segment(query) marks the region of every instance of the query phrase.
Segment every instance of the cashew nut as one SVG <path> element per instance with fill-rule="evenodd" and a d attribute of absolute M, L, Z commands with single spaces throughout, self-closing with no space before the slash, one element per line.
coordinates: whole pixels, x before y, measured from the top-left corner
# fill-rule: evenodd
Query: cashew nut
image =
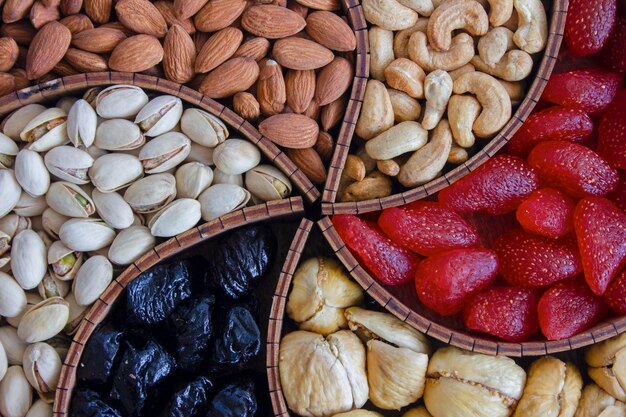
<path fill-rule="evenodd" d="M 421 106 L 418 101 L 402 91 L 392 89 L 388 89 L 388 93 L 390 98 L 393 109 L 395 122 L 414 121 L 418 119 L 421 112 Z"/>
<path fill-rule="evenodd" d="M 501 130 L 511 117 L 511 101 L 506 91 L 496 78 L 481 72 L 476 71 L 463 75 L 454 81 L 453 93 L 460 94 L 470 93 L 476 96 L 482 107 L 481 113 L 474 123 L 473 130 L 475 135 L 482 138 L 488 138 Z"/>
<path fill-rule="evenodd" d="M 401 4 L 417 12 L 423 16 L 430 16 L 434 9 L 433 4 L 431 0 L 396 0 Z"/>
<path fill-rule="evenodd" d="M 473 35 L 480 36 L 486 34 L 489 28 L 489 24 L 488 17 L 484 8 L 481 4 L 474 0 L 448 0 L 440 5 L 430 16 L 427 29 L 428 38 L 431 46 L 436 50 L 441 51 L 446 51 L 450 48 L 452 41 L 452 32 L 458 29 L 463 29 Z"/>
<path fill-rule="evenodd" d="M 407 121 L 399 124 L 391 128 L 372 139 L 366 143 L 365 148 L 368 155 L 372 158 L 378 160 L 387 160 L 418 149 L 425 145 L 428 139 L 428 132 L 422 128 L 418 122 Z"/>
<path fill-rule="evenodd" d="M 418 19 L 418 13 L 411 9 L 406 7 L 396 0 L 362 0 L 362 7 L 367 21 L 384 29 L 392 31 L 407 29 L 414 25 Z"/>
<path fill-rule="evenodd" d="M 510 81 L 498 80 L 503 87 L 504 87 L 508 94 L 513 106 L 519 105 L 525 96 L 526 84 L 524 81 L 516 81 L 514 82 Z"/>
<path fill-rule="evenodd" d="M 461 147 L 467 148 L 473 146 L 476 138 L 472 132 L 474 122 L 480 113 L 481 109 L 480 103 L 473 96 L 465 95 L 454 95 L 449 99 L 447 115 L 451 130 L 456 143 Z"/>
<path fill-rule="evenodd" d="M 441 70 L 437 70 L 427 74 L 424 84 L 424 89 L 426 101 L 426 106 L 422 126 L 425 130 L 430 130 L 436 127 L 445 112 L 448 101 L 452 93 L 454 82 L 446 71 Z"/>
<path fill-rule="evenodd" d="M 400 166 L 394 159 L 389 160 L 377 161 L 377 167 L 380 172 L 391 177 L 394 177 L 398 175 L 400 171 Z"/>
<path fill-rule="evenodd" d="M 385 78 L 389 86 L 406 93 L 413 98 L 423 98 L 423 84 L 426 76 L 423 69 L 419 65 L 407 58 L 398 58 L 388 65 L 384 72 Z"/>
<path fill-rule="evenodd" d="M 354 155 L 348 155 L 346 159 L 342 173 L 342 177 L 348 178 L 354 181 L 359 181 L 363 180 L 366 175 L 366 169 L 364 161 L 358 156 Z"/>
<path fill-rule="evenodd" d="M 393 33 L 394 32 L 377 27 L 372 27 L 369 31 L 370 68 L 370 77 L 381 81 L 385 81 L 384 74 L 384 69 L 394 60 L 393 43 Z"/>
<path fill-rule="evenodd" d="M 477 70 L 500 78 L 507 81 L 519 81 L 524 79 L 529 76 L 532 71 L 533 65 L 532 57 L 526 52 L 521 50 L 513 50 L 506 53 L 502 59 L 492 67 L 488 65 L 478 56 L 474 56 L 471 61 Z"/>
<path fill-rule="evenodd" d="M 511 17 L 513 13 L 513 0 L 488 0 L 490 6 L 489 19 L 492 26 L 496 27 L 504 25 Z"/>
<path fill-rule="evenodd" d="M 365 177 L 362 181 L 354 182 L 346 187 L 341 197 L 341 202 L 346 202 L 361 201 L 370 199 L 386 197 L 390 195 L 392 191 L 392 183 L 391 178 L 378 171 L 375 171 Z"/>
<path fill-rule="evenodd" d="M 493 67 L 501 60 L 506 52 L 514 48 L 515 45 L 513 41 L 514 33 L 509 29 L 502 27 L 498 27 L 491 30 L 484 36 L 479 39 L 477 48 L 480 57 L 488 66 Z"/>
<path fill-rule="evenodd" d="M 428 23 L 428 19 L 424 19 L 420 18 L 414 26 L 408 29 L 396 32 L 394 36 L 393 47 L 394 54 L 396 58 L 408 58 L 408 46 L 409 40 L 412 34 L 416 32 L 422 32 L 426 33 Z M 370 47 L 371 50 L 371 44 Z"/>
<path fill-rule="evenodd" d="M 382 132 L 392 127 L 394 123 L 394 114 L 389 95 L 385 86 L 382 82 L 370 79 L 367 83 L 361 113 L 357 122 L 355 131 L 358 136 L 366 140 L 370 139 Z"/>
<path fill-rule="evenodd" d="M 377 161 L 371 158 L 370 158 L 365 149 L 365 146 L 360 146 L 355 154 L 363 163 L 365 168 L 366 174 L 366 175 L 372 172 L 376 169 Z"/>
<path fill-rule="evenodd" d="M 548 33 L 547 16 L 543 4 L 541 0 L 514 0 L 514 7 L 517 12 L 519 20 L 518 27 L 514 36 L 514 40 L 517 46 L 530 54 L 539 52 L 545 48 L 547 41 Z"/>
<path fill-rule="evenodd" d="M 513 12 L 509 20 L 508 20 L 501 26 L 505 27 L 514 32 L 517 30 L 519 21 L 518 14 L 515 12 Z"/>
<path fill-rule="evenodd" d="M 437 177 L 447 161 L 453 141 L 451 130 L 447 120 L 442 119 L 433 131 L 429 143 L 413 153 L 407 162 L 402 166 L 397 180 L 405 187 L 413 187 L 424 184 Z"/>
<path fill-rule="evenodd" d="M 454 81 L 455 80 L 462 75 L 466 73 L 473 72 L 475 71 L 475 67 L 470 63 L 468 63 L 457 69 L 449 72 L 449 74 L 453 80 Z"/>
<path fill-rule="evenodd" d="M 409 57 L 427 71 L 432 71 L 439 69 L 450 71 L 457 69 L 470 62 L 474 54 L 474 42 L 472 37 L 465 33 L 461 33 L 453 38 L 451 46 L 447 51 L 437 51 L 429 46 L 426 34 L 419 32 L 415 32 L 410 38 L 408 45 L 408 51 Z"/>
<path fill-rule="evenodd" d="M 469 157 L 468 151 L 464 148 L 460 147 L 461 146 L 452 145 L 446 162 L 458 165 L 463 163 L 467 161 Z"/>

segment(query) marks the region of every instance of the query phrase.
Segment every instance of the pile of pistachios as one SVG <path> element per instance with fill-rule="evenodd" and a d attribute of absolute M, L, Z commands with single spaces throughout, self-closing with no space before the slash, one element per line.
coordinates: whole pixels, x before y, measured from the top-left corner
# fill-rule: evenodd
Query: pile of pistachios
<path fill-rule="evenodd" d="M 98 299 L 119 271 L 139 258 L 157 244 L 158 238 L 171 237 L 191 229 L 203 219 L 209 221 L 247 205 L 287 197 L 291 192 L 291 183 L 279 170 L 269 165 L 260 165 L 261 153 L 255 145 L 245 140 L 229 138 L 229 130 L 220 119 L 198 108 L 185 108 L 179 98 L 167 95 L 150 97 L 140 88 L 129 85 L 117 85 L 104 89 L 96 88 L 86 91 L 82 98 L 65 97 L 49 108 L 39 104 L 29 104 L 8 115 L 2 123 L 0 137 L 0 415 L 5 417 L 24 416 L 32 404 L 32 387 L 46 404 L 52 402 L 68 340 L 60 339 L 58 334 L 73 335 L 88 307 Z M 59 352 L 52 347 L 51 339 L 61 348 Z M 37 410 L 47 408 L 36 403 Z"/>

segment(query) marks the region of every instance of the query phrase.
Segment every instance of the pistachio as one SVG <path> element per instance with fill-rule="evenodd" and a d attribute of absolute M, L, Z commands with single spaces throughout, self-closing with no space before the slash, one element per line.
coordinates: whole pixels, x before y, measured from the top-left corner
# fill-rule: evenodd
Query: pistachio
<path fill-rule="evenodd" d="M 22 313 L 15 317 L 11 318 L 6 318 L 7 323 L 16 328 L 18 327 L 20 322 L 22 319 L 23 315 L 33 307 L 44 300 L 36 293 L 30 292 L 26 292 L 27 307 Z"/>
<path fill-rule="evenodd" d="M 95 100 L 95 105 L 98 115 L 104 118 L 130 118 L 135 116 L 149 101 L 148 97 L 141 88 L 129 85 L 115 85 L 102 90 L 97 96 Z"/>
<path fill-rule="evenodd" d="M 82 99 L 86 100 L 94 109 L 96 106 L 96 101 L 98 97 L 98 96 L 103 89 L 99 87 L 94 87 L 87 89 L 83 94 Z"/>
<path fill-rule="evenodd" d="M 147 227 L 138 225 L 140 226 L 132 226 L 120 232 L 111 245 L 108 252 L 108 258 L 115 264 L 124 266 L 129 265 L 134 262 L 155 246 L 156 240 Z"/>
<path fill-rule="evenodd" d="M 183 161 L 190 154 L 190 141 L 184 134 L 176 132 L 170 132 L 159 136 L 150 141 L 143 146 L 139 154 L 139 158 L 146 173 L 150 174 L 155 173 L 161 173 L 175 167 Z"/>
<path fill-rule="evenodd" d="M 4 231 L 0 230 L 0 256 L 4 255 L 5 253 L 9 252 L 10 248 L 10 245 L 11 237 L 7 234 Z"/>
<path fill-rule="evenodd" d="M 46 195 L 46 200 L 51 208 L 58 213 L 68 217 L 88 217 L 96 212 L 96 207 L 88 193 L 78 186 L 69 182 L 61 181 L 52 183 Z"/>
<path fill-rule="evenodd" d="M 46 342 L 56 350 L 60 357 L 62 361 L 64 361 L 71 346 L 72 342 L 71 338 L 63 334 L 59 334 L 48 340 Z"/>
<path fill-rule="evenodd" d="M 161 209 L 153 216 L 148 225 L 153 236 L 160 237 L 171 237 L 188 230 L 195 226 L 201 218 L 201 204 L 197 201 L 192 199 L 184 198 L 173 201 Z"/>
<path fill-rule="evenodd" d="M 69 304 L 60 297 L 53 297 L 43 301 L 36 305 L 27 312 L 24 315 L 18 326 L 18 336 L 24 341 L 28 343 L 34 343 L 47 340 L 61 332 L 67 323 L 69 316 Z"/>
<path fill-rule="evenodd" d="M 79 99 L 75 97 L 65 96 L 63 97 L 62 97 L 55 103 L 55 107 L 61 108 L 63 110 L 67 113 L 69 113 L 72 107 Z"/>
<path fill-rule="evenodd" d="M 0 414 L 4 417 L 24 417 L 32 405 L 32 391 L 27 379 L 21 366 L 12 366 L 8 368 L 5 376 L 0 383 Z"/>
<path fill-rule="evenodd" d="M 58 239 L 58 234 L 61 227 L 69 218 L 65 216 L 58 213 L 51 208 L 47 208 L 42 214 L 42 226 L 45 232 L 54 239 Z"/>
<path fill-rule="evenodd" d="M 80 99 L 73 103 L 68 113 L 67 120 L 67 132 L 70 142 L 76 147 L 81 146 L 90 147 L 94 142 L 97 124 L 97 117 L 96 113 L 89 103 L 86 100 Z"/>
<path fill-rule="evenodd" d="M 140 129 L 136 124 L 124 119 L 112 119 L 101 122 L 97 129 L 95 137 L 95 144 L 98 148 L 113 151 L 123 151 L 137 149 L 141 147 L 145 144 L 145 138 Z"/>
<path fill-rule="evenodd" d="M 244 185 L 243 175 L 239 174 L 235 175 L 226 174 L 217 168 L 213 169 L 213 184 L 234 184 L 243 187 Z"/>
<path fill-rule="evenodd" d="M 88 170 L 93 164 L 94 160 L 88 153 L 80 149 L 68 146 L 61 146 L 51 150 L 46 153 L 44 160 L 45 165 L 50 173 L 62 180 L 81 185 L 89 183 Z"/>
<path fill-rule="evenodd" d="M 53 297 L 61 297 L 63 298 L 67 296 L 71 288 L 71 284 L 70 281 L 65 281 L 61 280 L 54 276 L 47 274 L 37 288 L 39 294 L 43 299 L 47 299 Z"/>
<path fill-rule="evenodd" d="M 24 342 L 18 337 L 16 328 L 9 325 L 0 326 L 0 343 L 3 347 L 6 354 L 6 357 L 9 365 L 22 365 L 23 354 L 28 344 Z"/>
<path fill-rule="evenodd" d="M 0 381 L 3 379 L 7 371 L 8 366 L 8 362 L 6 353 L 2 344 L 1 342 L 0 345 Z"/>
<path fill-rule="evenodd" d="M 59 236 L 61 240 L 68 248 L 81 252 L 94 251 L 108 246 L 115 239 L 115 231 L 101 219 L 88 218 L 86 219 L 72 219 L 63 224 L 60 230 Z"/>
<path fill-rule="evenodd" d="M 53 277 L 63 281 L 69 281 L 74 279 L 83 261 L 83 254 L 80 252 L 75 252 L 67 247 L 60 241 L 54 241 L 48 250 L 47 257 L 47 261 L 50 266 Z"/>
<path fill-rule="evenodd" d="M 23 367 L 26 378 L 30 384 L 37 392 L 42 400 L 52 404 L 54 399 L 54 395 L 59 379 L 62 365 L 60 357 L 54 348 L 48 344 L 44 343 L 34 343 L 25 349 L 23 361 Z"/>
<path fill-rule="evenodd" d="M 40 196 L 46 193 L 50 184 L 50 176 L 44 163 L 44 160 L 40 154 L 32 150 L 22 149 L 17 155 L 15 161 L 15 176 L 18 182 L 24 191 L 33 196 Z"/>
<path fill-rule="evenodd" d="M 38 152 L 43 152 L 48 151 L 57 146 L 65 144 L 69 141 L 67 134 L 67 113 L 61 109 L 54 107 L 46 110 L 34 117 L 24 128 L 20 134 L 20 138 L 24 141 L 29 143 L 28 149 Z"/>
<path fill-rule="evenodd" d="M 180 198 L 190 198 L 195 199 L 206 189 L 210 186 L 213 180 L 213 170 L 209 167 L 203 164 L 196 162 L 190 162 L 179 167 L 176 172 L 175 176 L 176 182 L 176 195 Z"/>
<path fill-rule="evenodd" d="M 245 140 L 239 139 L 229 139 L 215 148 L 213 155 L 213 160 L 217 168 L 226 174 L 233 175 L 242 174 L 257 166 L 260 162 L 261 158 L 261 154 L 258 148 L 253 144 Z"/>
<path fill-rule="evenodd" d="M 89 170 L 89 177 L 98 190 L 105 193 L 115 191 L 125 187 L 143 176 L 143 166 L 136 156 L 124 154 L 117 153 L 113 154 L 106 154 L 96 159 L 93 165 Z"/>
<path fill-rule="evenodd" d="M 67 335 L 71 336 L 76 333 L 84 317 L 88 310 L 88 307 L 79 305 L 76 300 L 73 292 L 70 292 L 65 300 L 69 306 L 69 316 L 68 321 L 66 325 L 63 330 Z"/>
<path fill-rule="evenodd" d="M 24 291 L 12 277 L 6 273 L 0 272 L 0 316 L 9 317 L 16 317 L 26 309 L 26 296 Z"/>
<path fill-rule="evenodd" d="M 139 125 L 146 135 L 146 136 L 153 137 L 166 133 L 173 129 L 180 121 L 183 110 L 183 105 L 181 99 L 177 97 L 169 95 L 164 95 L 156 97 L 149 102 L 140 110 L 135 119 L 135 123 Z"/>
<path fill-rule="evenodd" d="M 0 168 L 11 168 L 13 165 L 15 157 L 18 153 L 19 149 L 16 143 L 10 138 L 4 134 L 0 134 Z"/>
<path fill-rule="evenodd" d="M 202 218 L 206 221 L 210 221 L 230 212 L 240 209 L 246 206 L 251 196 L 247 190 L 237 185 L 231 184 L 214 184 L 199 195 L 198 200 L 201 205 L 201 210 Z"/>
<path fill-rule="evenodd" d="M 88 148 L 82 147 L 81 146 L 81 150 L 84 150 L 95 160 L 104 155 L 108 154 L 109 152 L 96 146 L 92 146 Z"/>
<path fill-rule="evenodd" d="M 46 257 L 46 249 L 43 241 L 39 235 L 32 230 L 25 230 L 14 236 L 11 251 L 11 267 L 14 277 L 21 287 L 27 290 L 35 288 L 40 283 L 44 276 L 47 268 Z"/>
<path fill-rule="evenodd" d="M 116 229 L 124 229 L 130 226 L 134 222 L 133 212 L 131 208 L 121 195 L 115 192 L 104 193 L 97 189 L 92 192 L 92 198 L 99 216 L 107 223 Z"/>
<path fill-rule="evenodd" d="M 172 201 L 176 196 L 176 181 L 173 175 L 165 173 L 147 176 L 141 179 L 131 185 L 126 191 L 124 195 L 124 199 L 136 213 L 151 213 L 159 210 Z"/>
<path fill-rule="evenodd" d="M 44 111 L 47 108 L 40 104 L 29 104 L 24 106 L 8 115 L 2 122 L 2 130 L 4 134 L 14 140 L 20 140 L 20 134 L 29 122 Z"/>
<path fill-rule="evenodd" d="M 181 129 L 184 134 L 188 136 L 191 140 L 200 145 L 212 148 L 225 141 L 230 134 L 225 124 L 218 118 L 201 109 L 189 108 L 183 112 L 181 120 Z"/>
<path fill-rule="evenodd" d="M 284 198 L 290 195 L 292 190 L 292 185 L 288 178 L 280 171 L 276 168 L 270 165 L 259 165 L 246 173 L 245 178 L 246 188 L 255 196 L 264 201 L 270 201 Z"/>
<path fill-rule="evenodd" d="M 107 258 L 103 256 L 98 255 L 90 258 L 86 261 L 80 269 L 73 284 L 72 289 L 76 302 L 80 306 L 86 306 L 90 305 L 98 299 L 106 289 L 113 279 L 113 267 Z"/>
<path fill-rule="evenodd" d="M 0 231 L 2 231 L 11 238 L 21 231 L 26 229 L 30 229 L 32 224 L 29 218 L 17 215 L 17 214 L 12 213 L 0 218 Z"/>
<path fill-rule="evenodd" d="M 213 155 L 214 151 L 214 148 L 205 147 L 192 141 L 189 155 L 185 158 L 184 162 L 199 162 L 204 164 L 210 166 L 214 165 Z"/>
<path fill-rule="evenodd" d="M 52 406 L 40 399 L 35 402 L 29 410 L 25 417 L 52 417 L 53 415 L 52 410 Z"/>
<path fill-rule="evenodd" d="M 2 217 L 9 213 L 15 206 L 18 202 L 21 195 L 22 189 L 17 181 L 13 170 L 5 169 L 0 169 L 0 217 Z"/>
<path fill-rule="evenodd" d="M 44 211 L 49 207 L 44 196 L 34 197 L 26 193 L 22 193 L 22 194 L 16 205 L 13 209 L 14 213 L 22 217 L 34 217 L 42 215 Z"/>

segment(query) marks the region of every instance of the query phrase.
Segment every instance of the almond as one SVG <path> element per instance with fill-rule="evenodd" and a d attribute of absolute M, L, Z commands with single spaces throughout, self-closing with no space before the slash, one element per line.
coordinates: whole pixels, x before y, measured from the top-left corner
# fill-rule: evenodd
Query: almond
<path fill-rule="evenodd" d="M 194 22 L 197 30 L 205 32 L 215 32 L 231 25 L 243 12 L 247 5 L 246 0 L 210 0 L 194 17 Z"/>
<path fill-rule="evenodd" d="M 331 103 L 325 106 L 321 107 L 320 122 L 324 131 L 328 131 L 337 125 L 342 119 L 345 113 L 347 105 L 347 99 L 345 95 L 339 98 Z"/>
<path fill-rule="evenodd" d="M 328 11 L 318 11 L 309 14 L 306 20 L 306 31 L 313 40 L 326 47 L 332 50 L 339 51 L 353 51 L 356 47 L 356 38 L 354 32 L 346 22 L 340 16 Z"/>
<path fill-rule="evenodd" d="M 334 56 L 331 50 L 310 40 L 294 37 L 282 39 L 275 42 L 273 49 L 273 54 L 276 61 L 282 66 L 286 68 L 298 70 L 308 70 L 317 69 L 325 66 L 333 60 Z"/>
<path fill-rule="evenodd" d="M 19 90 L 30 86 L 30 81 L 26 76 L 26 71 L 20 68 L 15 68 L 11 70 L 10 74 L 14 76 L 14 90 Z"/>
<path fill-rule="evenodd" d="M 352 66 L 348 60 L 337 56 L 333 61 L 321 70 L 318 75 L 315 96 L 320 105 L 324 106 L 336 100 L 346 92 L 350 86 L 353 80 L 353 71 Z"/>
<path fill-rule="evenodd" d="M 321 184 L 325 182 L 327 174 L 325 167 L 318 153 L 312 148 L 307 148 L 303 149 L 287 149 L 287 155 L 292 161 L 309 179 L 314 184 Z"/>
<path fill-rule="evenodd" d="M 79 72 L 66 61 L 65 60 L 61 60 L 56 64 L 52 70 L 52 72 L 56 75 L 60 77 L 64 77 L 78 74 Z"/>
<path fill-rule="evenodd" d="M 196 52 L 194 43 L 190 36 L 182 26 L 175 24 L 169 30 L 165 38 L 164 45 L 164 50 L 163 67 L 166 78 L 172 81 L 183 84 L 191 80 L 195 74 L 194 68 L 196 57 Z"/>
<path fill-rule="evenodd" d="M 208 33 L 204 32 L 196 31 L 193 35 L 192 39 L 193 39 L 196 50 L 196 51 L 200 51 L 210 36 Z"/>
<path fill-rule="evenodd" d="M 340 0 L 296 0 L 297 3 L 312 9 L 332 11 L 336 11 L 340 9 Z"/>
<path fill-rule="evenodd" d="M 199 52 L 195 65 L 195 71 L 199 73 L 205 73 L 214 69 L 232 57 L 240 45 L 243 39 L 243 34 L 238 28 L 228 27 L 217 32 L 208 39 Z"/>
<path fill-rule="evenodd" d="M 83 31 L 94 28 L 93 24 L 89 18 L 85 15 L 81 14 L 74 14 L 66 17 L 60 20 L 60 23 L 66 26 L 70 31 L 74 35 Z"/>
<path fill-rule="evenodd" d="M 50 7 L 46 6 L 40 1 L 36 1 L 31 8 L 29 18 L 32 26 L 38 29 L 47 23 L 54 21 L 59 20 L 61 16 L 59 11 L 58 6 L 54 6 Z"/>
<path fill-rule="evenodd" d="M 241 22 L 243 28 L 252 34 L 270 39 L 279 39 L 294 35 L 302 30 L 306 25 L 306 21 L 298 14 L 284 7 L 273 5 L 257 5 L 249 8 L 244 12 Z"/>
<path fill-rule="evenodd" d="M 15 90 L 15 77 L 11 74 L 4 72 L 0 72 L 0 96 L 3 96 L 12 92 Z"/>
<path fill-rule="evenodd" d="M 269 51 L 270 46 L 270 42 L 266 39 L 261 37 L 256 37 L 250 39 L 242 44 L 237 50 L 234 55 L 236 57 L 249 57 L 255 59 L 257 62 L 266 57 Z"/>
<path fill-rule="evenodd" d="M 130 72 L 142 72 L 161 62 L 163 58 L 163 49 L 159 41 L 156 37 L 150 35 L 140 34 L 128 38 L 119 43 L 113 51 L 109 59 L 109 66 L 113 71 Z"/>
<path fill-rule="evenodd" d="M 290 2 L 287 7 L 291 10 L 297 13 L 302 17 L 303 17 L 305 20 L 307 16 L 309 11 L 309 8 L 296 2 Z"/>
<path fill-rule="evenodd" d="M 0 35 L 14 39 L 19 45 L 28 46 L 31 42 L 37 32 L 30 24 L 28 21 L 13 22 L 15 23 L 4 24 L 0 25 Z"/>
<path fill-rule="evenodd" d="M 119 0 L 114 7 L 118 18 L 123 25 L 137 33 L 151 35 L 157 37 L 164 37 L 167 31 L 167 23 L 157 8 L 149 0 Z"/>
<path fill-rule="evenodd" d="M 3 8 L 2 15 L 2 19 L 4 23 L 11 23 L 16 22 L 24 18 L 28 13 L 30 9 L 34 2 L 34 0 L 7 0 Z"/>
<path fill-rule="evenodd" d="M 174 11 L 174 4 L 169 1 L 155 1 L 153 4 L 159 11 L 165 20 L 167 24 L 167 26 L 171 28 L 173 25 L 177 24 L 183 27 L 187 33 L 192 34 L 196 32 L 196 29 L 191 19 L 187 18 L 183 19 L 177 16 Z"/>
<path fill-rule="evenodd" d="M 309 106 L 314 96 L 316 88 L 316 76 L 314 70 L 288 70 L 285 78 L 286 86 L 286 97 L 289 107 L 296 113 L 304 113 Z"/>
<path fill-rule="evenodd" d="M 306 110 L 302 113 L 306 116 L 315 120 L 318 120 L 320 115 L 321 109 L 321 107 L 315 99 L 312 99 L 310 103 Z"/>
<path fill-rule="evenodd" d="M 105 28 L 114 29 L 122 32 L 127 37 L 135 35 L 136 33 L 132 30 L 128 28 L 121 23 L 116 21 L 112 21 L 106 23 L 99 26 L 99 28 Z"/>
<path fill-rule="evenodd" d="M 261 111 L 263 115 L 268 116 L 274 115 L 282 112 L 284 108 L 286 100 L 285 83 L 280 65 L 272 59 L 264 60 L 259 63 L 260 71 L 257 86 L 257 98 L 259 102 Z"/>
<path fill-rule="evenodd" d="M 107 71 L 108 69 L 107 61 L 103 56 L 89 52 L 84 51 L 74 48 L 69 48 L 64 58 L 68 63 L 81 72 L 96 72 Z"/>
<path fill-rule="evenodd" d="M 191 17 L 197 13 L 207 2 L 209 0 L 174 0 L 174 11 L 177 16 L 181 19 L 186 19 Z"/>
<path fill-rule="evenodd" d="M 319 131 L 318 125 L 316 121 L 303 115 L 289 113 L 291 114 L 280 114 L 272 116 L 266 119 L 259 124 L 259 132 L 277 145 L 287 148 L 298 149 L 311 148 L 316 142 Z"/>
<path fill-rule="evenodd" d="M 9 71 L 14 65 L 18 57 L 19 49 L 17 44 L 14 39 L 8 37 L 0 38 L 0 71 L 5 72 Z"/>
<path fill-rule="evenodd" d="M 83 0 L 60 0 L 60 9 L 63 15 L 67 16 L 67 17 L 78 14 L 81 10 L 83 5 Z"/>
<path fill-rule="evenodd" d="M 333 155 L 334 149 L 334 142 L 332 137 L 328 132 L 320 131 L 314 148 L 319 155 L 323 162 L 327 163 L 331 161 Z"/>
<path fill-rule="evenodd" d="M 200 86 L 199 91 L 211 98 L 224 98 L 246 90 L 252 86 L 258 78 L 259 74 L 259 67 L 256 61 L 250 58 L 245 58 L 237 57 L 229 60 L 222 64 L 206 76 Z"/>
<path fill-rule="evenodd" d="M 75 34 L 72 39 L 72 45 L 83 50 L 96 53 L 107 53 L 113 51 L 117 45 L 125 39 L 126 39 L 126 35 L 122 32 L 116 29 L 102 27 L 92 29 L 88 29 Z"/>
<path fill-rule="evenodd" d="M 112 0 L 84 0 L 85 13 L 89 16 L 92 21 L 99 24 L 103 24 L 109 21 L 111 16 L 112 8 Z"/>
<path fill-rule="evenodd" d="M 233 110 L 243 118 L 247 120 L 256 120 L 260 115 L 260 107 L 259 103 L 255 97 L 251 93 L 246 92 L 242 92 L 235 94 L 233 98 Z"/>
<path fill-rule="evenodd" d="M 38 78 L 47 73 L 63 58 L 71 42 L 71 33 L 68 28 L 56 21 L 47 24 L 36 34 L 28 50 L 27 58 L 25 67 L 28 78 L 32 80 Z"/>

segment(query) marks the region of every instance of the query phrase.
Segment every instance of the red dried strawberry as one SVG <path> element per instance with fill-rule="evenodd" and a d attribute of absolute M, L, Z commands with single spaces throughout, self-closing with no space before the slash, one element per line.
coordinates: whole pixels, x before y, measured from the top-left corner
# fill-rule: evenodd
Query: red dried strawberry
<path fill-rule="evenodd" d="M 615 278 L 608 288 L 604 295 L 604 300 L 610 307 L 613 311 L 619 314 L 626 314 L 626 270 L 625 270 L 616 278 Z"/>
<path fill-rule="evenodd" d="M 362 264 L 379 280 L 386 285 L 397 285 L 406 283 L 412 280 L 420 260 L 416 255 L 395 243 L 383 234 L 375 223 L 364 221 L 353 215 L 335 215 L 332 219 L 332 223 L 345 244 L 357 257 Z"/>
<path fill-rule="evenodd" d="M 626 15 L 617 17 L 615 26 L 605 45 L 599 55 L 601 61 L 603 65 L 612 70 L 622 72 L 626 71 L 626 48 L 624 47 L 626 44 Z M 625 4 L 624 9 L 626 14 L 626 6 Z"/>
<path fill-rule="evenodd" d="M 597 139 L 598 143 L 597 152 L 609 162 L 614 167 L 626 170 L 626 89 L 620 91 L 606 113 L 603 115 L 598 128 Z"/>
<path fill-rule="evenodd" d="M 590 197 L 579 201 L 574 213 L 574 223 L 586 281 L 593 292 L 599 295 L 603 295 L 611 281 L 626 264 L 626 214 L 606 198 Z"/>
<path fill-rule="evenodd" d="M 608 194 L 615 189 L 619 180 L 619 174 L 601 157 L 589 148 L 577 144 L 560 141 L 549 141 L 540 143 L 531 152 L 528 158 L 528 164 L 538 172 L 543 184 L 561 189 L 574 197 L 582 198 L 586 196 L 600 196 Z"/>
<path fill-rule="evenodd" d="M 511 342 L 523 342 L 528 340 L 538 329 L 537 309 L 539 298 L 534 292 L 528 289 L 509 287 L 495 287 L 486 290 L 474 297 L 469 306 L 464 310 L 463 315 L 465 324 L 468 329 L 489 334 Z"/>
<path fill-rule="evenodd" d="M 576 204 L 575 200 L 566 194 L 556 189 L 550 188 L 543 188 L 533 192 L 518 208 L 516 213 L 516 217 L 522 228 L 528 232 L 555 239 L 560 238 L 573 231 L 573 212 Z"/>
<path fill-rule="evenodd" d="M 623 80 L 621 75 L 617 73 L 608 71 L 599 67 L 589 67 L 551 75 L 542 95 L 542 100 L 563 106 L 582 110 L 590 114 L 595 115 L 604 112 L 608 107 L 621 87 Z"/>
<path fill-rule="evenodd" d="M 422 303 L 427 307 L 441 315 L 446 316 L 457 314 L 467 305 L 471 298 L 491 283 L 497 274 L 498 266 L 498 260 L 494 251 L 487 249 L 457 249 L 440 253 L 424 260 L 420 263 L 415 276 L 415 282 L 417 294 Z"/>
<path fill-rule="evenodd" d="M 508 155 L 497 155 L 489 160 L 473 172 L 441 191 L 438 197 L 439 202 L 445 207 L 461 213 L 481 212 L 493 215 L 501 215 L 515 210 L 523 200 L 539 187 L 539 178 L 536 172 L 522 159 Z"/>
<path fill-rule="evenodd" d="M 540 328 L 548 340 L 559 340 L 573 336 L 589 328 L 598 322 L 604 317 L 608 310 L 601 297 L 594 295 L 582 280 L 576 279 L 556 283 L 545 292 L 539 301 L 538 310 L 538 316 Z"/>
<path fill-rule="evenodd" d="M 607 40 L 615 23 L 617 4 L 616 0 L 570 0 L 565 28 L 565 41 L 569 54 L 575 57 L 580 57 L 597 53 L 603 47 Z"/>
<path fill-rule="evenodd" d="M 622 173 L 620 180 L 617 187 L 608 197 L 614 204 L 622 210 L 626 212 L 626 173 Z"/>
<path fill-rule="evenodd" d="M 435 202 L 425 202 L 419 201 L 400 208 L 392 208 L 384 209 L 379 217 L 378 224 L 388 237 L 397 243 L 410 249 L 415 252 L 425 256 L 429 256 L 447 250 L 465 247 L 475 247 L 480 245 L 480 240 L 477 230 L 459 215 Z"/>
<path fill-rule="evenodd" d="M 500 267 L 499 271 L 506 281 L 512 285 L 529 288 L 537 288 L 549 285 L 561 280 L 575 276 L 583 270 L 575 239 L 573 237 L 557 240 L 529 234 L 518 228 L 507 232 L 497 238 L 493 245 L 493 250 L 497 253 Z"/>

